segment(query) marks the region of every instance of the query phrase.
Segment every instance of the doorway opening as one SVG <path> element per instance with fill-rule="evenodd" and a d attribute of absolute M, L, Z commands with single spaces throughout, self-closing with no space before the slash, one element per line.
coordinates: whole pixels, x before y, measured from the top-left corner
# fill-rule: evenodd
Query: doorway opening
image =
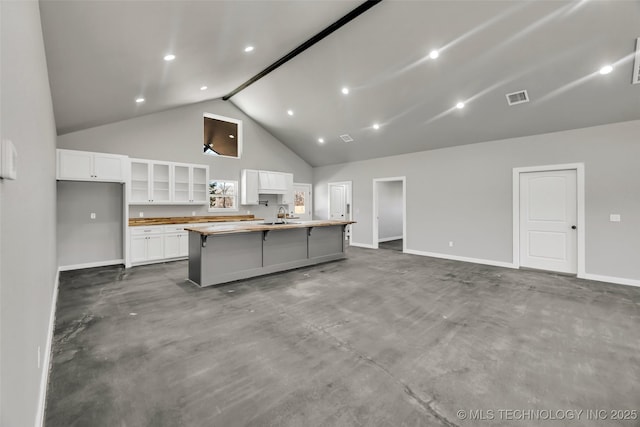
<path fill-rule="evenodd" d="M 328 219 L 333 220 L 343 220 L 352 221 L 352 181 L 344 181 L 342 182 L 333 182 L 328 184 Z M 345 238 L 351 245 L 352 237 L 351 224 L 345 227 Z"/>
<path fill-rule="evenodd" d="M 570 274 L 577 274 L 579 278 L 585 274 L 585 206 L 584 165 L 580 163 L 518 168 L 513 168 L 513 263 L 516 268 L 524 267 Z"/>
<path fill-rule="evenodd" d="M 405 252 L 407 247 L 406 236 L 406 177 L 377 178 L 373 180 L 373 248 L 379 248 L 390 249 Z"/>

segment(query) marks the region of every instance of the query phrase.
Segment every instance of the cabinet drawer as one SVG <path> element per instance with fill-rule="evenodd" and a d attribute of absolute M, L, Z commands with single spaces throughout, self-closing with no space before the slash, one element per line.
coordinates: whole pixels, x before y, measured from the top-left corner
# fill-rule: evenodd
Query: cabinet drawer
<path fill-rule="evenodd" d="M 142 227 L 138 226 L 140 227 L 131 227 L 131 228 L 130 232 L 132 236 L 149 235 L 158 234 L 162 234 L 164 231 L 164 226 L 158 226 Z"/>
<path fill-rule="evenodd" d="M 164 226 L 164 232 L 167 233 L 179 233 L 183 232 L 185 227 L 190 226 L 189 224 L 174 224 L 172 225 L 168 225 Z"/>

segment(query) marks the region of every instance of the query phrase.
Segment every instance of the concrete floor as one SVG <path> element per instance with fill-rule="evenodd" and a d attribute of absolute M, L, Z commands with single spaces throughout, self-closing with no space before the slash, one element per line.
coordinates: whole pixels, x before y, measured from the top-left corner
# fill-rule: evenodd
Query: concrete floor
<path fill-rule="evenodd" d="M 349 248 L 346 260 L 202 290 L 185 282 L 187 262 L 176 262 L 128 269 L 110 267 L 63 273 L 61 277 L 45 426 L 298 426 L 428 426 L 515 425 L 573 426 L 640 425 L 640 421 L 614 421 L 609 410 L 640 410 L 640 288 L 586 281 L 549 273 L 513 270 L 403 254 L 395 251 Z M 551 420 L 548 411 L 575 411 L 573 421 Z M 506 410 L 540 410 L 523 421 L 524 413 Z M 588 417 L 587 410 L 607 410 Z"/>
<path fill-rule="evenodd" d="M 385 242 L 380 242 L 378 246 L 379 246 L 379 249 L 385 249 L 398 251 L 402 252 L 403 250 L 403 239 L 396 239 L 398 240 L 394 240 Z"/>

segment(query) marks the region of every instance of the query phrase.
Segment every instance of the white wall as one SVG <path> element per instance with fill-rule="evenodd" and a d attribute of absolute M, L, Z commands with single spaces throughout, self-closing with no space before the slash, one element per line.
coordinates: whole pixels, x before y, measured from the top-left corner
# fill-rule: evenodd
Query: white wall
<path fill-rule="evenodd" d="M 42 35 L 38 1 L 0 1 L 1 77 L 0 137 L 13 140 L 18 152 L 18 179 L 0 181 L 1 212 L 0 217 L 1 242 L 0 275 L 0 426 L 34 426 L 38 411 L 41 379 L 49 366 L 38 367 L 37 350 L 39 346 L 44 359 L 57 270 L 55 232 L 56 234 L 55 129 Z"/>
<path fill-rule="evenodd" d="M 123 259 L 123 184 L 109 183 L 64 181 L 58 181 L 57 186 L 57 240 L 58 266 L 70 266 Z M 91 213 L 97 214 L 95 219 L 90 218 Z"/>
<path fill-rule="evenodd" d="M 377 183 L 378 199 L 378 241 L 387 241 L 402 238 L 403 230 L 403 208 L 402 193 L 403 188 L 402 181 L 382 181 Z"/>
<path fill-rule="evenodd" d="M 583 162 L 585 166 L 586 196 L 586 273 L 640 280 L 640 265 L 637 261 L 640 250 L 640 143 L 640 120 L 602 126 L 496 141 L 323 167 L 314 168 L 314 215 L 326 218 L 327 196 L 327 183 L 333 181 L 352 180 L 354 217 L 353 243 L 372 244 L 372 178 L 406 176 L 407 206 L 407 249 L 510 263 L 512 259 L 512 169 L 518 167 Z M 622 214 L 622 223 L 609 222 L 609 213 Z M 455 241 L 455 247 L 448 247 L 448 241 Z"/>

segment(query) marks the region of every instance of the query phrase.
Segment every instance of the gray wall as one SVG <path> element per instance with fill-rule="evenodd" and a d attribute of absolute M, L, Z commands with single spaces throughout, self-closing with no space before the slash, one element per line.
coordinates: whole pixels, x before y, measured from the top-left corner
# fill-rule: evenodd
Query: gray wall
<path fill-rule="evenodd" d="M 402 181 L 383 181 L 377 183 L 378 195 L 378 239 L 383 240 L 394 237 L 402 236 L 403 230 Z"/>
<path fill-rule="evenodd" d="M 60 181 L 57 184 L 57 240 L 58 262 L 60 266 L 66 266 L 112 260 L 123 259 L 123 184 L 106 183 Z M 90 213 L 96 213 L 96 219 L 90 219 Z"/>
<path fill-rule="evenodd" d="M 314 215 L 319 218 L 327 218 L 327 183 L 334 181 L 352 180 L 354 213 L 353 243 L 372 244 L 372 178 L 406 176 L 407 202 L 407 249 L 512 263 L 512 168 L 519 167 L 581 162 L 585 163 L 586 199 L 586 273 L 640 280 L 640 264 L 637 259 L 640 252 L 640 143 L 640 120 L 620 123 L 547 134 L 470 145 L 323 167 L 314 168 Z M 609 213 L 622 214 L 622 223 L 609 222 Z M 455 241 L 455 247 L 448 247 L 448 241 Z"/>
<path fill-rule="evenodd" d="M 0 1 L 1 78 L 0 137 L 13 140 L 18 152 L 18 180 L 0 180 L 0 248 L 0 426 L 33 426 L 37 412 L 42 374 L 48 367 L 37 368 L 37 350 L 40 345 L 44 358 L 57 269 L 55 234 L 56 227 L 55 212 L 56 195 L 55 174 L 55 152 L 56 136 L 42 35 L 38 1 L 5 2 Z"/>
<path fill-rule="evenodd" d="M 231 103 L 217 100 L 182 107 L 111 124 L 63 135 L 58 137 L 58 148 L 62 148 L 122 154 L 137 158 L 205 164 L 209 165 L 211 178 L 239 180 L 241 169 L 261 169 L 294 173 L 294 182 L 312 182 L 312 169 L 309 165 Z M 216 158 L 202 154 L 203 134 L 203 112 L 206 112 L 243 120 L 244 142 L 242 159 Z M 133 206 L 130 210 L 131 217 L 138 217 L 139 212 L 143 211 L 145 217 L 170 216 L 190 216 L 194 210 L 197 215 L 209 215 L 206 205 L 202 207 L 187 206 L 183 207 Z M 271 201 L 269 208 L 253 206 L 241 207 L 240 211 L 233 214 L 246 214 L 248 210 L 255 214 L 263 216 L 274 216 L 277 209 L 274 197 L 268 197 Z"/>

